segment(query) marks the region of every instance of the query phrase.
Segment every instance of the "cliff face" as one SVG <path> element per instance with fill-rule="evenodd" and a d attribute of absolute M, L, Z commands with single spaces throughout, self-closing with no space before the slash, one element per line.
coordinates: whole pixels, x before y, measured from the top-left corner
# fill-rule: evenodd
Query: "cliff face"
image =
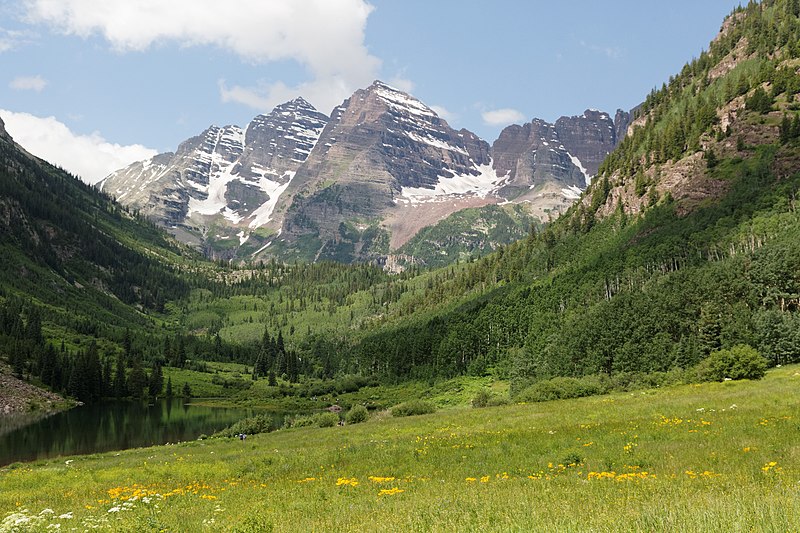
<path fill-rule="evenodd" d="M 629 114 L 620 110 L 613 121 L 607 113 L 588 109 L 583 115 L 559 118 L 554 124 L 538 119 L 522 126 L 514 125 L 505 128 L 493 145 L 491 153 L 496 174 L 506 179 L 498 194 L 511 201 L 529 203 L 533 213 L 543 220 L 565 210 L 575 201 L 597 172 L 602 161 L 624 137 L 630 118 Z"/>
<path fill-rule="evenodd" d="M 427 105 L 407 94 L 378 81 L 356 92 L 333 111 L 329 120 L 300 97 L 254 119 L 246 128 L 214 126 L 181 144 L 175 153 L 164 153 L 116 172 L 101 183 L 102 189 L 171 230 L 180 240 L 197 245 L 212 257 L 243 258 L 277 257 L 284 260 L 379 261 L 405 244 L 424 228 L 437 224 L 460 210 L 507 202 L 524 203 L 530 215 L 543 220 L 565 210 L 578 198 L 607 153 L 612 150 L 627 127 L 628 115 L 619 111 L 614 121 L 605 113 L 591 110 L 577 117 L 562 117 L 554 125 L 538 119 L 506 128 L 492 147 L 468 130 L 454 130 Z"/>
<path fill-rule="evenodd" d="M 478 195 L 486 196 L 495 187 L 497 179 L 490 170 L 489 145 L 467 130 L 456 131 L 419 100 L 378 81 L 366 89 L 360 90 L 333 111 L 331 119 L 305 164 L 299 170 L 285 197 L 286 213 L 280 238 L 290 244 L 301 241 L 309 245 L 303 249 L 296 249 L 298 256 L 309 258 L 350 256 L 354 259 L 369 259 L 388 252 L 389 231 L 381 224 L 399 204 L 417 204 L 442 201 L 445 197 L 458 203 L 463 198 Z"/>
<path fill-rule="evenodd" d="M 125 204 L 136 208 L 186 241 L 202 246 L 211 255 L 231 255 L 231 242 L 238 242 L 239 248 L 252 239 L 248 248 L 262 245 L 264 238 L 256 230 L 271 223 L 278 198 L 311 151 L 327 121 L 327 117 L 317 111 L 301 97 L 275 108 L 270 114 L 256 116 L 245 129 L 235 126 L 211 126 L 201 134 L 182 143 L 175 153 L 159 154 L 149 160 L 135 163 L 110 175 L 100 184 L 101 188 Z"/>

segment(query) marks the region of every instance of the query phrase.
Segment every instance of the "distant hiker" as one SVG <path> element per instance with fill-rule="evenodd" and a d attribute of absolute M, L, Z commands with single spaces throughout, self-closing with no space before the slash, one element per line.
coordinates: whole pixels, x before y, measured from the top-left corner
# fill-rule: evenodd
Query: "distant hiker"
<path fill-rule="evenodd" d="M 240 440 L 244 441 L 246 439 L 247 435 L 243 433 L 241 433 L 237 436 L 239 436 Z"/>

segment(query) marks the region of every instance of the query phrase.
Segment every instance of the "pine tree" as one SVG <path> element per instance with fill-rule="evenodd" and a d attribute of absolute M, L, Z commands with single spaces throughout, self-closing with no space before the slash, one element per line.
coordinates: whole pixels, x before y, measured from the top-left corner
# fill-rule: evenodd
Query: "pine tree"
<path fill-rule="evenodd" d="M 791 140 L 792 136 L 792 125 L 791 121 L 786 113 L 784 113 L 782 119 L 780 126 L 780 144 L 787 144 Z"/>
<path fill-rule="evenodd" d="M 167 398 L 172 398 L 173 396 L 173 388 L 171 378 L 171 376 L 169 376 L 167 382 L 166 390 L 165 394 Z"/>
<path fill-rule="evenodd" d="M 157 362 L 153 364 L 148 384 L 148 395 L 152 398 L 156 398 L 161 394 L 163 387 L 163 373 L 161 367 Z"/>
<path fill-rule="evenodd" d="M 706 164 L 708 169 L 712 169 L 716 167 L 718 163 L 718 159 L 715 152 L 712 148 L 708 148 L 705 153 Z"/>
<path fill-rule="evenodd" d="M 191 398 L 192 394 L 191 388 L 188 382 L 185 382 L 182 388 L 182 396 L 186 398 Z"/>
<path fill-rule="evenodd" d="M 128 391 L 131 396 L 136 399 L 142 398 L 144 390 L 148 383 L 148 377 L 142 366 L 141 358 L 138 355 L 133 357 L 133 363 L 130 374 L 128 377 Z"/>
<path fill-rule="evenodd" d="M 721 333 L 720 312 L 713 306 L 707 306 L 702 309 L 698 325 L 698 346 L 701 353 L 705 356 L 719 349 L 721 345 L 720 338 Z"/>
<path fill-rule="evenodd" d="M 114 397 L 118 399 L 126 397 L 128 393 L 124 359 L 121 353 L 117 355 L 113 388 Z"/>

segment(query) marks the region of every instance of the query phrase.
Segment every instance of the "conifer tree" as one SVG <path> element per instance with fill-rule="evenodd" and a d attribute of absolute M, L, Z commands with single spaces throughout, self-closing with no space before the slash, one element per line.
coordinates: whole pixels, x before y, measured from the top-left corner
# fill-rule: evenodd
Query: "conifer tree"
<path fill-rule="evenodd" d="M 128 391 L 131 396 L 136 399 L 142 398 L 144 390 L 148 383 L 148 378 L 143 368 L 140 356 L 135 355 L 133 359 L 133 363 L 130 374 L 128 377 Z"/>
<path fill-rule="evenodd" d="M 114 397 L 118 399 L 126 397 L 128 393 L 127 390 L 127 386 L 125 366 L 123 354 L 119 353 L 117 357 L 116 362 L 115 373 L 113 385 L 113 389 Z"/>

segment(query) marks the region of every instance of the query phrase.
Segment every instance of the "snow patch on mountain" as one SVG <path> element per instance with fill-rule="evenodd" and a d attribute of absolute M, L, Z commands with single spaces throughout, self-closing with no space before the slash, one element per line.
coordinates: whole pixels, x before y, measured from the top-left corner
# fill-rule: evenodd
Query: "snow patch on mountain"
<path fill-rule="evenodd" d="M 493 194 L 506 180 L 506 176 L 499 177 L 493 168 L 490 160 L 488 164 L 474 166 L 476 174 L 452 175 L 446 167 L 442 170 L 448 172 L 451 176 L 439 175 L 437 184 L 433 188 L 417 187 L 403 187 L 401 191 L 401 197 L 398 202 L 417 204 L 421 203 L 446 201 L 455 197 L 468 195 L 483 198 Z"/>
<path fill-rule="evenodd" d="M 567 199 L 574 200 L 578 200 L 582 196 L 583 190 L 578 187 L 574 186 L 569 186 L 569 187 L 561 189 L 562 195 Z"/>
<path fill-rule="evenodd" d="M 268 223 L 272 220 L 272 214 L 280 197 L 288 187 L 297 172 L 292 171 L 285 174 L 283 178 L 286 182 L 281 183 L 264 178 L 260 181 L 260 189 L 269 195 L 269 199 L 265 202 L 248 217 L 253 220 L 249 223 L 249 228 L 254 229 L 262 226 Z"/>
<path fill-rule="evenodd" d="M 589 186 L 591 183 L 592 177 L 579 159 L 568 152 L 567 154 L 572 162 L 581 172 L 584 175 L 585 179 L 586 186 Z"/>

